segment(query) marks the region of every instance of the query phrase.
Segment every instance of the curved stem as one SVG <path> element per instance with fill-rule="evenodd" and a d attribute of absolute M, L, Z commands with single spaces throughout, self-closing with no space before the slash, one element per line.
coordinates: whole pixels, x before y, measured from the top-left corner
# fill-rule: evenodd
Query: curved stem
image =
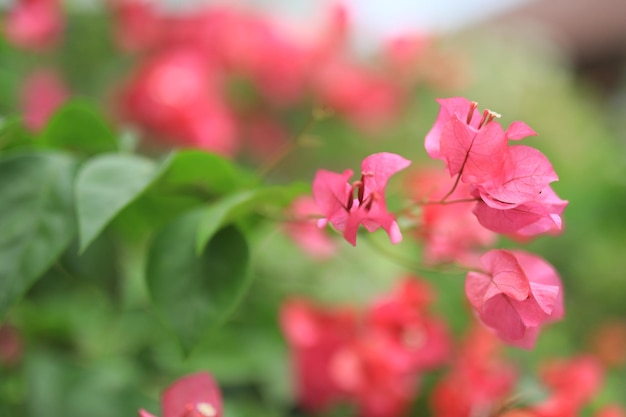
<path fill-rule="evenodd" d="M 314 108 L 311 113 L 307 121 L 292 141 L 284 145 L 268 160 L 263 165 L 260 169 L 258 175 L 260 179 L 264 178 L 284 159 L 291 153 L 297 149 L 297 148 L 306 144 L 307 143 L 303 140 L 307 135 L 316 122 L 329 116 L 320 109 Z"/>

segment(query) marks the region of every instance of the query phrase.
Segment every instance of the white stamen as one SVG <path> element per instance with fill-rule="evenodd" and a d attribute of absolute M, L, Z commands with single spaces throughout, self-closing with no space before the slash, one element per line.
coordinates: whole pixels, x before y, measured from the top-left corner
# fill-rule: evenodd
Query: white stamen
<path fill-rule="evenodd" d="M 208 403 L 202 402 L 203 403 L 198 403 L 196 404 L 196 408 L 203 416 L 208 417 L 213 417 L 217 415 L 217 411 L 216 410 L 212 405 Z"/>

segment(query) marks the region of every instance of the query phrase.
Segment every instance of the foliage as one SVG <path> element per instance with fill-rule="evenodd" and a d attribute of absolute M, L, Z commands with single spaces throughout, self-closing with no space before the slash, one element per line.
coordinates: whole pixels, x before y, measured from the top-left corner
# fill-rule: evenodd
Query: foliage
<path fill-rule="evenodd" d="M 313 34 L 291 33 L 259 13 L 221 5 L 173 15 L 149 2 L 117 0 L 90 11 L 72 9 L 53 0 L 17 1 L 6 13 L 0 56 L 0 407 L 0 416 L 81 416 L 162 415 L 166 417 L 218 416 L 222 415 L 492 416 L 624 415 L 619 406 L 609 407 L 624 389 L 626 329 L 623 301 L 623 170 L 614 133 L 607 128 L 598 104 L 586 97 L 559 64 L 502 36 L 502 42 L 478 36 L 442 41 L 411 35 L 389 41 L 368 61 L 348 50 L 348 13 L 342 6 L 332 7 Z M 463 94 L 502 112 L 482 111 Z"/>

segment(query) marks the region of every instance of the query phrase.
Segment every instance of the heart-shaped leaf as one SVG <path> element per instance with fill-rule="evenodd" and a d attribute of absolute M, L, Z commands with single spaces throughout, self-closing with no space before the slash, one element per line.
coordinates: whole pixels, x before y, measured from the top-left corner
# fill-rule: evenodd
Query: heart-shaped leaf
<path fill-rule="evenodd" d="M 84 251 L 87 247 L 102 231 L 107 224 L 125 207 L 133 201 L 151 185 L 161 172 L 157 164 L 148 159 L 137 156 L 121 154 L 108 154 L 93 158 L 84 165 L 78 174 L 76 182 L 76 202 L 79 230 L 80 252 Z"/>
<path fill-rule="evenodd" d="M 116 137 L 92 106 L 84 102 L 78 101 L 73 101 L 66 104 L 53 114 L 42 135 L 42 143 L 51 147 L 75 150 L 90 154 L 113 151 L 117 150 L 117 142 Z"/>
<path fill-rule="evenodd" d="M 227 196 L 215 202 L 205 209 L 198 231 L 197 236 L 196 251 L 200 253 L 216 231 L 239 218 L 256 210 L 263 205 L 269 204 L 281 207 L 286 206 L 297 194 L 301 193 L 300 184 L 295 184 L 290 187 L 282 187 L 278 186 L 241 191 Z"/>
<path fill-rule="evenodd" d="M 72 187 L 76 164 L 69 156 L 55 153 L 43 153 L 13 156 L 0 160 L 0 317 L 2 317 L 12 303 L 19 299 L 34 282 L 48 269 L 67 247 L 75 235 L 74 213 L 72 203 Z"/>
<path fill-rule="evenodd" d="M 210 331 L 227 319 L 248 287 L 250 276 L 247 272 L 249 257 L 248 245 L 246 239 L 238 229 L 232 226 L 222 229 L 213 235 L 201 254 L 196 253 L 196 231 L 204 213 L 200 210 L 195 210 L 177 218 L 163 229 L 154 240 L 149 252 L 147 268 L 147 283 L 154 303 L 180 339 L 183 349 L 188 352 Z"/>

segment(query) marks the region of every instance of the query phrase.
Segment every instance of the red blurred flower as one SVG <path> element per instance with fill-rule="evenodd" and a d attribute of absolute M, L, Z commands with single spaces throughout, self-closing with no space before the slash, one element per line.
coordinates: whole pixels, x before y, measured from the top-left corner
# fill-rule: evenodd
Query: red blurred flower
<path fill-rule="evenodd" d="M 41 70 L 36 72 L 29 74 L 23 82 L 21 94 L 21 105 L 24 116 L 25 125 L 31 130 L 36 132 L 42 129 L 52 114 L 68 97 L 68 92 L 66 87 L 58 75 L 54 72 L 50 70 Z"/>
<path fill-rule="evenodd" d="M 447 360 L 450 352 L 450 338 L 447 328 L 444 323 L 434 318 L 426 311 L 433 298 L 433 292 L 425 282 L 408 278 L 400 283 L 394 292 L 388 296 L 377 300 L 366 312 L 365 325 L 368 333 L 376 337 L 385 349 L 386 360 L 391 361 L 398 370 L 409 373 L 422 372 L 441 365 Z"/>
<path fill-rule="evenodd" d="M 477 415 L 488 415 L 499 408 L 506 398 L 512 391 L 517 377 L 515 369 L 500 357 L 501 344 L 491 333 L 476 325 L 464 342 L 455 360 L 449 373 L 439 380 L 431 396 L 431 406 L 434 417 L 469 417 Z"/>
<path fill-rule="evenodd" d="M 186 376 L 174 382 L 163 394 L 161 398 L 162 413 L 163 417 L 222 417 L 222 403 L 221 394 L 215 381 L 209 373 L 205 372 L 198 373 Z M 139 417 L 155 417 L 143 409 L 139 411 Z"/>
<path fill-rule="evenodd" d="M 626 412 L 621 406 L 615 405 L 610 405 L 602 408 L 595 413 L 593 417 L 626 417 Z"/>
<path fill-rule="evenodd" d="M 356 313 L 349 309 L 323 309 L 315 306 L 304 300 L 291 300 L 282 307 L 280 321 L 283 332 L 290 347 L 296 382 L 296 389 L 299 403 L 308 410 L 317 412 L 325 410 L 338 401 L 344 393 L 337 380 L 331 368 L 334 358 L 341 349 L 349 345 L 355 339 L 357 330 L 357 320 Z"/>
<path fill-rule="evenodd" d="M 11 325 L 5 323 L 0 326 L 0 365 L 10 366 L 18 363 L 22 357 L 23 351 L 23 345 L 22 338 L 18 329 Z"/>
<path fill-rule="evenodd" d="M 336 59 L 324 66 L 316 75 L 314 82 L 314 93 L 322 103 L 346 118 L 357 127 L 367 131 L 378 130 L 392 120 L 399 113 L 401 106 L 401 91 L 391 78 L 384 75 L 342 60 Z"/>
<path fill-rule="evenodd" d="M 214 67 L 197 51 L 187 48 L 177 48 L 155 55 L 150 59 L 136 72 L 123 93 L 123 112 L 127 118 L 145 127 L 148 131 L 187 146 L 200 148 L 226 155 L 233 155 L 238 146 L 235 123 L 232 113 L 225 104 L 219 88 L 219 77 Z"/>
<path fill-rule="evenodd" d="M 58 43 L 63 27 L 63 23 L 61 7 L 58 0 L 17 0 L 9 10 L 4 23 L 4 31 L 8 40 L 18 46 L 35 50 L 40 50 L 49 48 L 54 46 Z"/>
<path fill-rule="evenodd" d="M 359 417 L 398 417 L 404 415 L 415 395 L 418 379 L 418 375 L 399 368 L 392 357 L 394 353 L 390 348 L 389 344 L 372 333 L 367 332 L 362 336 L 336 352 L 332 359 L 331 366 L 331 372 L 338 386 L 345 394 L 346 398 L 356 405 Z"/>
<path fill-rule="evenodd" d="M 454 187 L 454 181 L 443 172 L 432 170 L 421 170 L 410 177 L 408 186 L 412 195 L 418 204 L 425 201 L 435 203 L 422 205 L 422 220 L 419 231 L 424 243 L 424 258 L 428 263 L 456 262 L 473 267 L 479 265 L 476 248 L 492 245 L 496 239 L 495 233 L 481 226 L 469 208 L 473 201 L 469 185 L 460 183 L 448 197 L 448 201 L 468 201 L 449 204 L 435 204 L 440 200 Z"/>
<path fill-rule="evenodd" d="M 115 32 L 116 40 L 124 50 L 133 51 L 137 51 L 150 48 L 156 44 L 159 39 L 160 33 L 166 29 L 162 24 L 162 18 L 156 7 L 156 3 L 149 0 L 109 0 L 113 13 L 113 22 L 115 26 Z"/>
<path fill-rule="evenodd" d="M 432 291 L 423 283 L 414 279 L 402 281 L 393 293 L 377 301 L 361 316 L 351 309 L 322 309 L 302 300 L 292 300 L 285 304 L 281 311 L 281 326 L 291 349 L 300 405 L 310 411 L 321 412 L 342 401 L 354 405 L 360 417 L 398 417 L 404 415 L 415 395 L 421 372 L 439 365 L 447 359 L 449 348 L 449 336 L 445 325 L 431 316 L 426 309 L 432 298 Z"/>
<path fill-rule="evenodd" d="M 294 219 L 285 224 L 285 231 L 298 245 L 306 253 L 317 259 L 321 260 L 330 258 L 334 255 L 337 249 L 335 242 L 327 235 L 325 231 L 317 227 L 315 217 L 320 215 L 314 200 L 311 197 L 305 196 L 294 199 L 290 209 Z"/>

